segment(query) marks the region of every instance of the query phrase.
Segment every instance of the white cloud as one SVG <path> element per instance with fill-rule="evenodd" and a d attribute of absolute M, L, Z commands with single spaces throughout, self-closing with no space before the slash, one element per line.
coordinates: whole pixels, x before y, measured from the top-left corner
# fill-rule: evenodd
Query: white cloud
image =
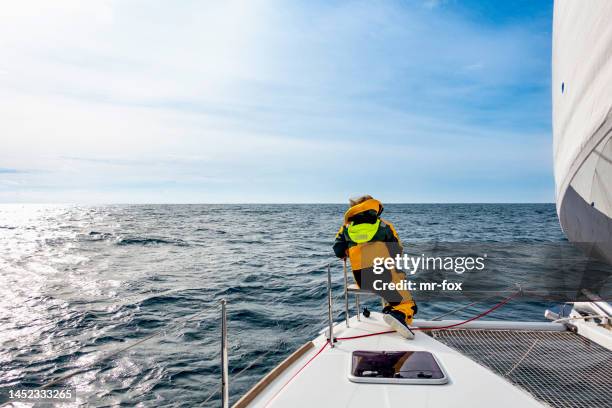
<path fill-rule="evenodd" d="M 459 159 L 467 157 L 488 169 L 500 162 L 509 169 L 518 166 L 514 157 L 486 158 L 492 147 L 507 152 L 540 152 L 541 131 L 500 127 L 506 116 L 525 112 L 485 112 L 481 106 L 504 99 L 504 89 L 541 81 L 540 43 L 521 27 L 493 29 L 474 26 L 456 16 L 396 6 L 362 3 L 289 6 L 263 1 L 203 3 L 193 2 L 170 7 L 165 2 L 138 2 L 26 1 L 10 3 L 0 16 L 0 166 L 31 171 L 25 174 L 1 174 L 0 201 L 31 200 L 71 201 L 84 190 L 88 199 L 158 201 L 160 186 L 182 189 L 176 197 L 213 200 L 255 200 L 251 186 L 270 189 L 270 196 L 281 201 L 290 200 L 291 176 L 316 182 L 311 200 L 332 199 L 328 192 L 354 180 L 345 162 L 366 163 L 387 151 L 411 157 L 410 172 L 396 171 L 398 184 L 418 170 L 422 177 L 476 170 Z"/>

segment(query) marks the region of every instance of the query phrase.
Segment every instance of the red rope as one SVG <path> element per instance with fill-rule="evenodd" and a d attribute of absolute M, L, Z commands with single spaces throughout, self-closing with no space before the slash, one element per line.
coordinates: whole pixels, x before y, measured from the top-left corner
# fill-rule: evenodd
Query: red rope
<path fill-rule="evenodd" d="M 335 339 L 339 340 L 349 340 L 367 337 L 379 335 L 392 333 L 396 331 L 395 330 L 391 330 L 389 331 L 385 331 L 367 334 L 354 336 L 348 337 L 341 337 Z"/>
<path fill-rule="evenodd" d="M 264 408 L 268 406 L 276 397 L 292 380 L 322 352 L 326 347 L 329 343 L 329 340 L 327 340 L 314 356 L 309 359 L 301 368 L 292 375 L 289 379 L 272 397 L 266 404 Z"/>
<path fill-rule="evenodd" d="M 512 295 L 504 299 L 489 309 L 471 318 L 461 322 L 446 326 L 441 327 L 425 328 L 415 327 L 410 330 L 416 331 L 441 330 L 453 328 L 473 321 L 485 316 L 504 305 L 521 293 L 517 292 Z M 289 379 L 272 397 L 266 404 L 264 407 L 267 407 L 286 386 L 318 356 L 320 355 L 330 342 L 328 339 L 319 350 L 298 370 L 292 375 Z M 347 337 L 343 337 L 335 338 L 338 340 L 350 340 L 374 336 L 392 333 L 396 330 L 388 330 L 390 331 L 385 331 Z"/>
<path fill-rule="evenodd" d="M 504 305 L 514 298 L 520 294 L 520 291 L 517 292 L 510 296 L 504 299 L 500 302 L 484 312 L 483 312 L 478 315 L 464 321 L 450 325 L 441 327 L 423 328 L 416 327 L 411 330 L 425 331 L 434 330 L 440 330 L 453 328 L 470 322 L 478 319 L 485 316 Z"/>

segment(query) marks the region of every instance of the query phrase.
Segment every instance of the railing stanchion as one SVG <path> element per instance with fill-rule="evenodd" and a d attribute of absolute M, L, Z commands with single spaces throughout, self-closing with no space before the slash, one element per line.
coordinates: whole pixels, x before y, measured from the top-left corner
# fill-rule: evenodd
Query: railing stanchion
<path fill-rule="evenodd" d="M 328 340 L 332 349 L 334 347 L 333 324 L 332 297 L 331 274 L 330 263 L 327 267 L 328 277 L 328 308 L 329 330 L 329 335 Z"/>
<path fill-rule="evenodd" d="M 346 327 L 348 328 L 349 326 L 349 318 L 350 320 L 349 312 L 349 308 L 348 287 L 347 266 L 346 258 L 344 258 L 343 261 L 344 284 L 345 306 Z M 359 308 L 357 311 L 358 315 L 359 313 Z"/>
<path fill-rule="evenodd" d="M 222 298 L 221 303 L 221 361 L 222 381 L 221 385 L 222 403 L 222 408 L 229 408 L 229 387 L 228 364 L 227 337 L 227 321 L 226 300 Z"/>

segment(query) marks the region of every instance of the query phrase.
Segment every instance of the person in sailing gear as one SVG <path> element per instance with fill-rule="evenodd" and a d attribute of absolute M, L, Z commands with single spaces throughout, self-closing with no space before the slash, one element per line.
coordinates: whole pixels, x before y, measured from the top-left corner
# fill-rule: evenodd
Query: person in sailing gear
<path fill-rule="evenodd" d="M 369 195 L 365 195 L 358 198 L 349 200 L 349 207 L 344 216 L 344 222 L 337 233 L 333 247 L 335 255 L 342 259 L 349 258 L 353 275 L 357 284 L 361 289 L 373 292 L 383 297 L 383 317 L 385 322 L 405 338 L 412 339 L 414 334 L 409 327 L 418 308 L 407 290 L 376 290 L 381 285 L 375 285 L 375 281 L 390 282 L 398 283 L 405 278 L 405 274 L 393 268 L 385 268 L 381 275 L 373 272 L 374 258 L 394 258 L 398 255 L 402 255 L 402 245 L 398 235 L 392 224 L 379 217 L 383 210 L 383 204 Z"/>

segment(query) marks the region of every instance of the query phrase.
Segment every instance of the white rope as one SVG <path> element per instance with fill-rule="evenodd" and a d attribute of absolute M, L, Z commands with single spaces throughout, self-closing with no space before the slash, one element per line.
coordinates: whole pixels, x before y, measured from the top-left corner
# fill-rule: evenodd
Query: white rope
<path fill-rule="evenodd" d="M 220 389 L 219 388 L 217 389 L 211 393 L 209 395 L 203 402 L 201 405 L 204 406 L 212 397 L 218 393 L 219 393 Z"/>
<path fill-rule="evenodd" d="M 536 339 L 531 346 L 513 367 L 503 375 L 506 376 L 507 376 L 513 372 L 521 363 L 531 352 L 534 348 L 537 343 L 538 343 L 538 339 Z"/>

